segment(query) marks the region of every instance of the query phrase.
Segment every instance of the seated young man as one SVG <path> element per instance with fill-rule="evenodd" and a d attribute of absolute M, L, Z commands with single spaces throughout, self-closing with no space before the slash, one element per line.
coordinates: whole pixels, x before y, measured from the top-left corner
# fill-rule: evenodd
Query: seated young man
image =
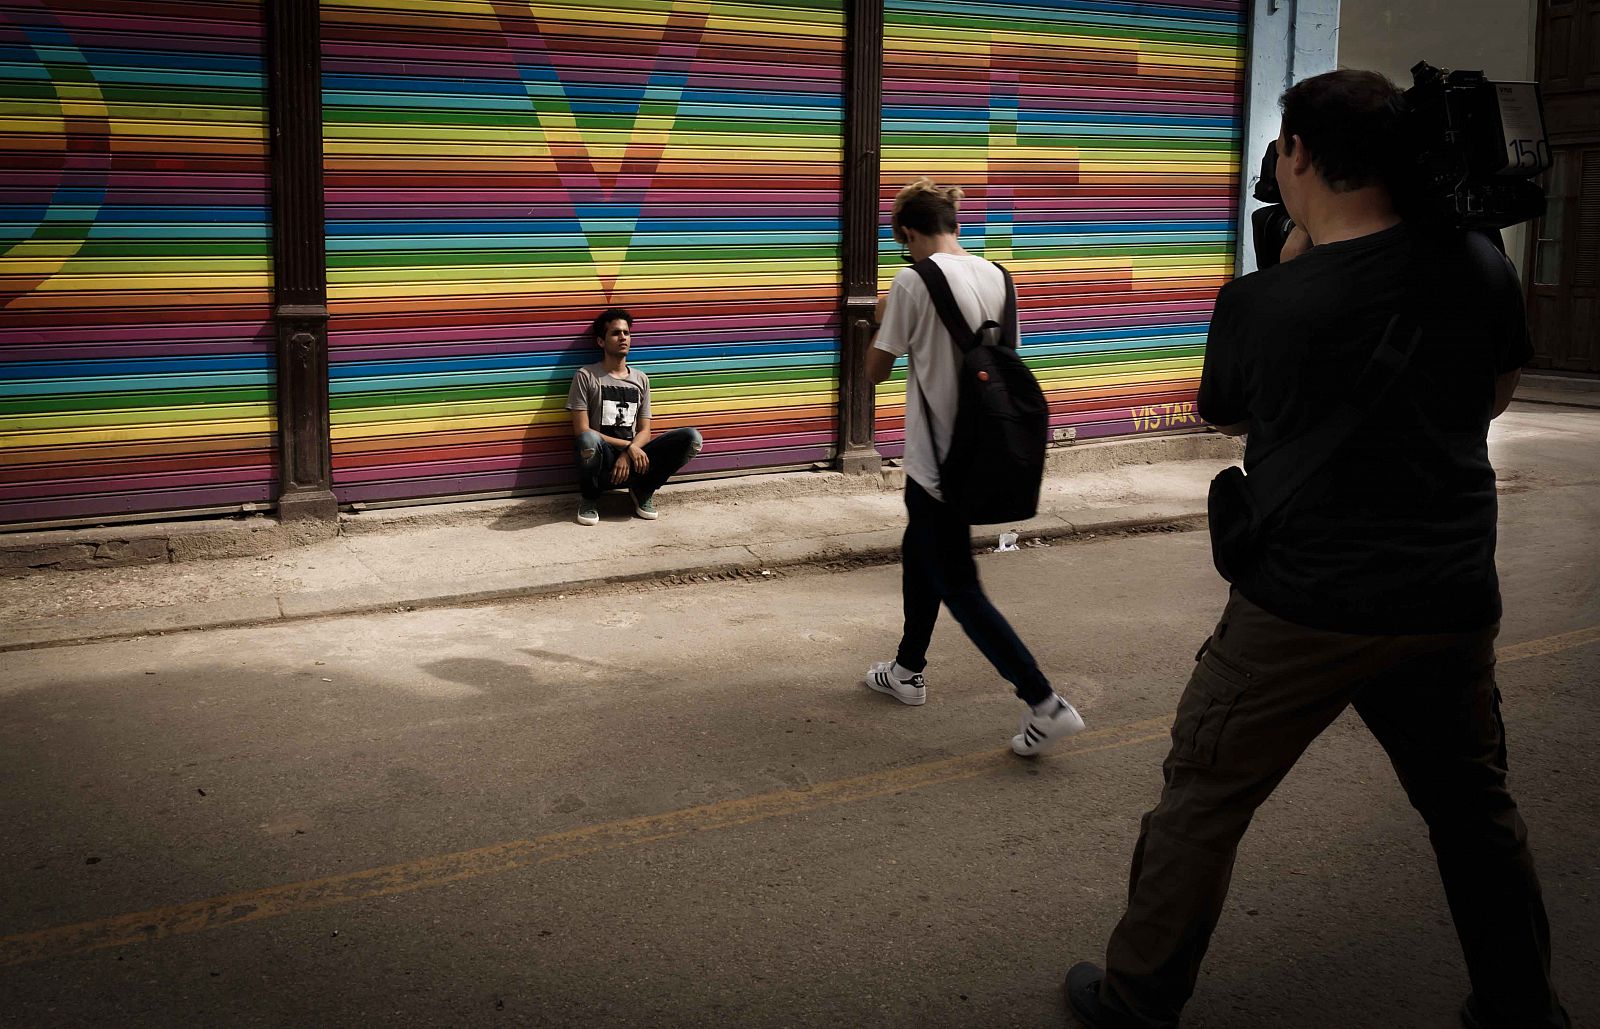
<path fill-rule="evenodd" d="M 602 312 L 593 322 L 591 336 L 602 351 L 602 360 L 579 369 L 573 380 L 566 406 L 571 415 L 576 439 L 576 456 L 582 495 L 576 520 L 583 525 L 596 525 L 599 520 L 597 501 L 601 493 L 611 488 L 627 487 L 638 518 L 657 519 L 654 492 L 701 451 L 702 437 L 696 428 L 678 428 L 654 436 L 651 431 L 651 409 L 648 376 L 627 362 L 631 347 L 633 318 L 627 310 L 614 308 Z"/>

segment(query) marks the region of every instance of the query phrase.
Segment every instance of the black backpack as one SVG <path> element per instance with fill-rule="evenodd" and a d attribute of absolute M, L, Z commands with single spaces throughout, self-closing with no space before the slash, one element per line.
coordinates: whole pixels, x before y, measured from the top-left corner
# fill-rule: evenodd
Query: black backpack
<path fill-rule="evenodd" d="M 1005 278 L 1006 298 L 1001 322 L 984 321 L 975 331 L 967 326 L 942 270 L 930 256 L 912 265 L 926 286 L 936 310 L 961 354 L 958 376 L 958 405 L 950 446 L 941 458 L 934 447 L 943 497 L 969 525 L 1022 521 L 1035 516 L 1042 479 L 1048 430 L 1048 406 L 1038 382 L 1016 352 L 1016 290 L 1008 270 L 1000 267 Z M 934 427 L 925 394 L 921 394 L 930 436 Z"/>

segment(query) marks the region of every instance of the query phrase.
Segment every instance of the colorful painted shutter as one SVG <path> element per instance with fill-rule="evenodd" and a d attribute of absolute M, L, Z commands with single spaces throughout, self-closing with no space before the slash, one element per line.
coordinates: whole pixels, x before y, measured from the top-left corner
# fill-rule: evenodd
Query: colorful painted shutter
<path fill-rule="evenodd" d="M 0 255 L 0 523 L 66 522 L 162 511 L 232 510 L 275 498 L 274 346 L 270 325 L 270 214 L 264 103 L 262 11 L 256 2 L 124 3 L 113 0 L 0 1 Z"/>
<path fill-rule="evenodd" d="M 922 175 L 964 187 L 962 243 L 969 250 L 1006 265 L 1018 280 L 1025 357 L 1050 398 L 1055 439 L 1100 437 L 1198 426 L 1194 404 L 1207 326 L 1216 292 L 1233 273 L 1246 21 L 1242 0 L 1174 0 L 1160 4 L 1112 0 L 1025 0 L 1003 3 L 966 0 L 886 0 L 880 279 L 885 290 L 902 263 L 887 222 L 898 189 Z M 877 432 L 881 451 L 898 455 L 904 439 L 904 362 L 893 384 L 880 389 Z"/>
<path fill-rule="evenodd" d="M 779 3 L 636 0 L 593 2 L 324 0 L 324 85 L 334 482 L 341 501 L 372 501 L 573 486 L 572 432 L 565 402 L 574 371 L 600 356 L 587 334 L 591 318 L 610 305 L 629 308 L 636 317 L 634 362 L 651 376 L 655 428 L 696 425 L 707 443 L 689 472 L 791 465 L 828 458 L 836 442 L 843 19 L 841 0 L 789 0 Z"/>

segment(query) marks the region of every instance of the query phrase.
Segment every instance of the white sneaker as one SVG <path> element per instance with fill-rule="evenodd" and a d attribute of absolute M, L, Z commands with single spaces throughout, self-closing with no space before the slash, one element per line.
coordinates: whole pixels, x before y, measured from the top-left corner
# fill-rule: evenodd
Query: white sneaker
<path fill-rule="evenodd" d="M 874 664 L 867 672 L 865 683 L 872 690 L 892 696 L 907 705 L 918 706 L 925 703 L 925 682 L 922 673 L 913 673 L 909 679 L 899 678 L 895 673 L 895 661 L 885 661 Z"/>
<path fill-rule="evenodd" d="M 1031 708 L 1024 715 L 1021 722 L 1021 731 L 1011 739 L 1011 746 L 1014 753 L 1023 756 L 1036 756 L 1052 745 L 1083 730 L 1086 724 L 1078 711 L 1068 702 L 1056 694 L 1057 706 L 1046 714 L 1035 713 Z"/>

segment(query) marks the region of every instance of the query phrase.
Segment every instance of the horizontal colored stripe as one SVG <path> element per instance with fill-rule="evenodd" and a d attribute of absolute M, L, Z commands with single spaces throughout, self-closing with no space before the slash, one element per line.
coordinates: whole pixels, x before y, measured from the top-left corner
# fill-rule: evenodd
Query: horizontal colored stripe
<path fill-rule="evenodd" d="M 880 284 L 884 289 L 903 266 L 887 230 L 889 204 L 902 184 L 921 175 L 961 185 L 972 199 L 963 205 L 963 245 L 1007 265 L 1017 278 L 1023 327 L 1022 351 L 1051 402 L 1052 424 L 1076 426 L 1080 440 L 1114 432 L 1159 431 L 1158 419 L 1130 417 L 1130 405 L 1192 400 L 1214 293 L 1232 272 L 1245 11 L 1235 0 L 1139 4 L 1110 0 L 1042 0 L 978 3 L 967 0 L 887 0 L 886 12 Z M 902 445 L 905 361 L 879 393 L 879 440 L 886 453 L 898 453 Z"/>
<path fill-rule="evenodd" d="M 256 2 L 178 3 L 51 0 L 0 8 L 0 144 L 9 171 L 0 189 L 0 387 L 0 521 L 25 521 L 264 502 L 273 496 L 276 471 L 273 347 L 269 332 L 270 240 L 261 6 Z"/>
<path fill-rule="evenodd" d="M 657 424 L 700 423 L 708 442 L 698 462 L 751 468 L 828 452 L 836 419 L 844 17 L 841 0 L 676 6 L 661 0 L 463 6 L 430 0 L 341 0 L 323 4 L 325 149 L 327 179 L 335 484 L 341 498 L 424 496 L 452 489 L 503 489 L 571 476 L 570 420 L 563 403 L 573 370 L 599 356 L 584 334 L 593 315 L 611 303 L 635 309 L 639 366 L 651 374 Z M 774 202 L 768 183 L 781 183 L 789 201 Z"/>
<path fill-rule="evenodd" d="M 659 425 L 701 424 L 708 443 L 695 468 L 747 468 L 820 459 L 831 453 L 836 412 L 844 20 L 842 0 L 674 6 L 664 0 L 507 4 L 422 0 L 327 0 L 322 17 L 335 482 L 342 499 L 388 499 L 570 483 L 570 436 L 563 396 L 573 368 L 596 357 L 585 328 L 596 310 L 616 302 L 639 313 L 637 362 L 652 374 Z M 0 329 L 0 481 L 21 491 L 0 499 L 0 515 L 88 512 L 261 493 L 273 462 L 268 191 L 259 5 L 79 0 L 0 8 L 0 149 L 14 174 L 0 189 L 0 290 L 14 294 Z M 1231 272 L 1245 17 L 1239 0 L 1017 0 L 889 0 L 886 6 L 882 200 L 922 173 L 966 186 L 965 245 L 1007 263 L 1021 287 L 1025 354 L 1050 396 L 1054 423 L 1079 425 L 1079 437 L 1170 428 L 1194 386 L 1212 297 Z M 885 450 L 893 451 L 903 367 L 881 397 Z M 882 285 L 902 267 L 886 233 L 880 243 Z"/>

